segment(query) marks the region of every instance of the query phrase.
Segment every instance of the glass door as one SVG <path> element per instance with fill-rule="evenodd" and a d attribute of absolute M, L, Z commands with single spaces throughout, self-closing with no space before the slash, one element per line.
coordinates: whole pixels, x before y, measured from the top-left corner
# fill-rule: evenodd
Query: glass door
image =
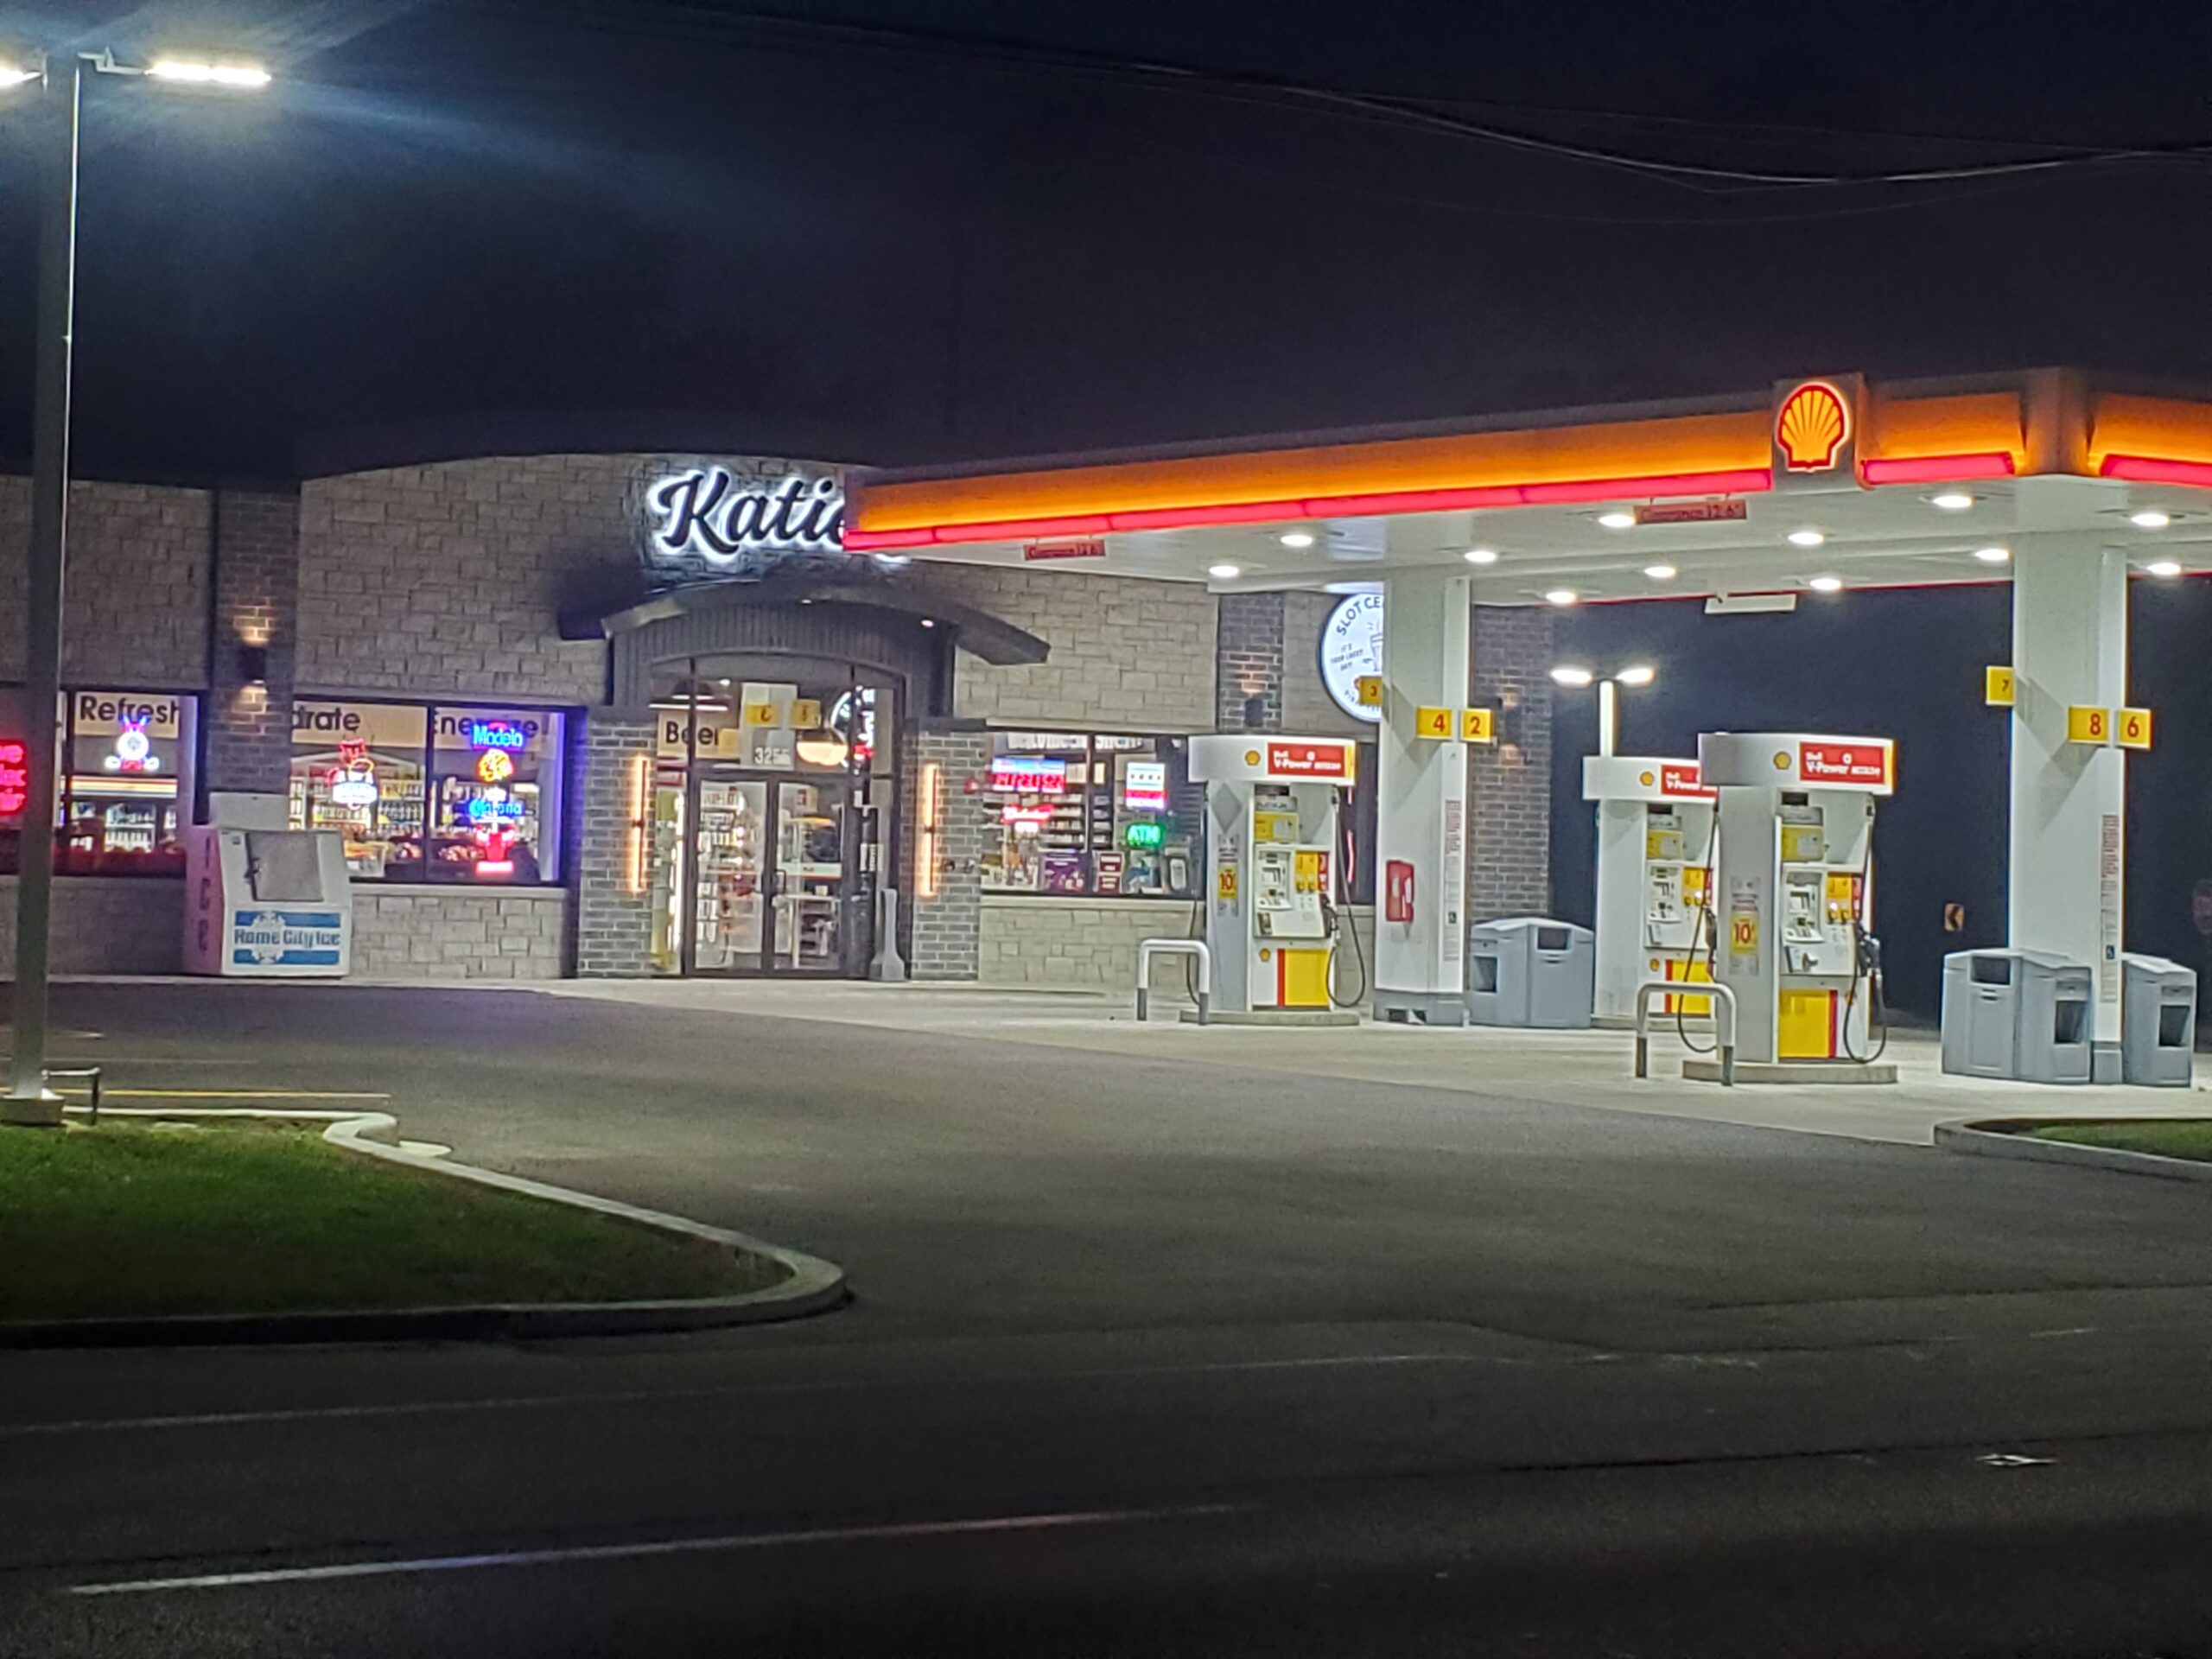
<path fill-rule="evenodd" d="M 847 900 L 854 887 L 849 786 L 842 780 L 779 781 L 775 786 L 776 876 L 772 919 L 772 972 L 833 975 L 845 971 Z"/>
<path fill-rule="evenodd" d="M 769 964 L 769 849 L 772 844 L 768 784 L 766 780 L 704 776 L 694 780 L 691 918 L 687 971 L 709 974 L 759 972 Z"/>

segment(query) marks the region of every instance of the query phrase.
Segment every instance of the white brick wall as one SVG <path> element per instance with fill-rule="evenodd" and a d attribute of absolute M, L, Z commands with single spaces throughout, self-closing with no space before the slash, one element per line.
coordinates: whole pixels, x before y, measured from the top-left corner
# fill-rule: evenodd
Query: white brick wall
<path fill-rule="evenodd" d="M 605 569 L 635 563 L 638 531 L 627 514 L 648 461 L 639 456 L 495 457 L 312 480 L 302 487 L 298 684 L 304 690 L 531 696 L 593 703 L 604 696 L 604 645 L 558 639 L 557 614 Z"/>
<path fill-rule="evenodd" d="M 1007 723 L 1160 732 L 1211 731 L 1214 728 L 1216 611 L 1214 598 L 1199 584 L 1077 575 L 1065 571 L 943 563 L 931 566 L 921 579 L 931 588 L 985 610 L 1046 640 L 1052 650 L 1046 664 L 998 668 L 963 654 L 957 664 L 957 712 L 961 716 Z"/>
<path fill-rule="evenodd" d="M 561 976 L 569 895 L 560 888 L 515 889 L 499 893 L 430 887 L 383 887 L 364 885 L 353 888 L 354 926 L 351 972 L 355 977 L 388 979 L 543 979 Z"/>
<path fill-rule="evenodd" d="M 181 972 L 183 881 L 174 878 L 60 876 L 54 880 L 50 971 L 56 975 L 173 974 Z M 12 980 L 15 964 L 17 879 L 0 876 L 0 980 Z"/>
<path fill-rule="evenodd" d="M 213 498 L 207 491 L 81 481 L 71 490 L 64 674 L 67 683 L 191 689 L 206 683 Z M 21 618 L 26 594 L 31 498 L 28 478 L 0 476 L 0 681 L 21 680 L 25 670 Z"/>
<path fill-rule="evenodd" d="M 1137 946 L 1147 937 L 1189 938 L 1194 925 L 1191 902 L 1138 899 L 1087 899 L 991 894 L 982 900 L 979 979 L 986 985 L 1056 986 L 1134 992 Z M 1152 990 L 1180 997 L 1186 985 L 1185 961 L 1164 957 L 1153 964 Z M 1362 906 L 1350 912 L 1364 962 L 1373 962 L 1373 910 Z M 1339 969 L 1338 985 L 1347 992 L 1361 988 L 1357 966 L 1348 963 Z"/>

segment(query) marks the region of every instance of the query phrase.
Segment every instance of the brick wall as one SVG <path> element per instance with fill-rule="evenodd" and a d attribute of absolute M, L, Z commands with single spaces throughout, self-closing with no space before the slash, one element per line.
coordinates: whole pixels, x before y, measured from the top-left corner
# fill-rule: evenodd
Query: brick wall
<path fill-rule="evenodd" d="M 900 888 L 902 894 L 902 950 L 912 980 L 965 981 L 977 977 L 982 901 L 981 866 L 988 825 L 986 797 L 965 791 L 963 782 L 988 772 L 992 743 L 988 731 L 923 728 L 910 733 L 900 746 Z M 925 815 L 935 810 L 936 848 L 933 895 L 924 897 L 920 875 Z M 939 770 L 936 803 L 925 802 L 924 779 L 932 764 Z"/>
<path fill-rule="evenodd" d="M 1192 927 L 1192 902 L 1156 899 L 1071 899 L 994 894 L 982 902 L 978 977 L 986 984 L 1056 986 L 1134 992 L 1137 946 L 1145 938 L 1187 938 Z M 1179 996 L 1185 988 L 1187 963 L 1185 958 L 1163 958 L 1153 963 L 1152 989 Z"/>
<path fill-rule="evenodd" d="M 64 682 L 72 685 L 191 690 L 206 682 L 212 501 L 207 491 L 81 481 L 72 486 L 64 626 Z M 26 670 L 21 617 L 26 598 L 31 491 L 27 477 L 0 477 L 0 681 L 20 680 Z"/>
<path fill-rule="evenodd" d="M 1222 729 L 1285 729 L 1285 594 L 1278 593 L 1222 594 L 1217 600 L 1217 685 L 1216 723 Z"/>
<path fill-rule="evenodd" d="M 361 885 L 354 887 L 351 976 L 372 979 L 550 979 L 562 976 L 569 894 L 559 888 L 515 889 L 501 892 Z"/>
<path fill-rule="evenodd" d="M 182 969 L 183 882 L 171 878 L 62 877 L 54 881 L 50 971 L 56 975 L 178 974 Z M 0 981 L 13 978 L 16 956 L 16 878 L 0 875 Z"/>
<path fill-rule="evenodd" d="M 1052 650 L 1048 662 L 998 668 L 963 653 L 957 665 L 956 712 L 963 717 L 1060 728 L 1186 732 L 1213 730 L 1216 703 L 1216 608 L 1214 598 L 1202 585 L 999 567 L 947 564 L 931 567 L 925 579 L 931 588 L 985 610 L 1046 640 Z"/>
<path fill-rule="evenodd" d="M 215 497 L 213 523 L 213 620 L 208 690 L 200 709 L 207 759 L 204 789 L 283 792 L 288 783 L 297 635 L 297 498 L 293 495 L 225 490 Z M 251 680 L 244 652 L 257 646 L 266 657 L 262 682 Z"/>
<path fill-rule="evenodd" d="M 637 882 L 638 833 L 650 836 L 650 825 L 633 826 L 635 776 L 639 760 L 650 769 L 656 733 L 651 710 L 588 709 L 581 722 L 572 722 L 568 766 L 569 809 L 568 865 L 576 895 L 573 957 L 579 977 L 636 977 L 651 972 L 651 880 Z"/>
<path fill-rule="evenodd" d="M 1137 947 L 1145 938 L 1187 938 L 1193 925 L 1191 902 L 1153 899 L 1087 899 L 991 894 L 982 901 L 978 977 L 986 984 L 1062 987 L 1133 994 Z M 1372 906 L 1354 906 L 1345 913 L 1358 941 L 1344 940 L 1337 985 L 1341 993 L 1364 1001 L 1371 991 L 1371 965 L 1374 959 Z M 1190 982 L 1185 958 L 1163 957 L 1154 963 L 1150 988 L 1163 998 L 1182 999 Z M 1363 978 L 1361 963 L 1370 969 Z"/>
<path fill-rule="evenodd" d="M 1493 745 L 1470 745 L 1471 832 L 1469 838 L 1468 914 L 1472 922 L 1518 914 L 1547 914 L 1550 907 L 1550 793 L 1554 631 L 1553 613 L 1546 607 L 1476 607 L 1471 626 L 1471 703 L 1499 709 L 1500 741 Z"/>
<path fill-rule="evenodd" d="M 556 621 L 563 607 L 603 579 L 606 569 L 635 562 L 638 533 L 631 515 L 648 461 L 630 455 L 476 459 L 309 480 L 301 490 L 300 684 L 319 690 L 541 697 L 594 703 L 605 696 L 603 644 L 560 640 Z"/>

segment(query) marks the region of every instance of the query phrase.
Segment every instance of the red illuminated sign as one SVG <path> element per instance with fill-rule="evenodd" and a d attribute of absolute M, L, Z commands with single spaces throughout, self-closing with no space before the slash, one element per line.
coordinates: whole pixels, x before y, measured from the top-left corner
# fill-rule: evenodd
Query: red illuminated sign
<path fill-rule="evenodd" d="M 1849 409 L 1838 390 L 1824 381 L 1809 381 L 1797 387 L 1783 402 L 1776 418 L 1775 440 L 1789 472 L 1815 473 L 1832 470 L 1849 435 Z"/>
<path fill-rule="evenodd" d="M 1717 790 L 1701 784 L 1699 766 L 1693 765 L 1662 765 L 1660 778 L 1660 793 L 1669 797 L 1711 800 L 1717 798 Z"/>
<path fill-rule="evenodd" d="M 1698 501 L 1646 503 L 1637 505 L 1632 510 L 1637 525 L 1662 525 L 1706 523 L 1741 522 L 1747 518 L 1747 503 L 1740 499 Z"/>
<path fill-rule="evenodd" d="M 1267 769 L 1269 773 L 1292 777 L 1340 778 L 1348 776 L 1350 746 L 1343 744 L 1290 743 L 1271 742 L 1267 747 Z"/>
<path fill-rule="evenodd" d="M 1847 744 L 1808 742 L 1799 745 L 1799 775 L 1807 783 L 1828 782 L 1881 785 L 1890 783 L 1890 750 L 1886 745 L 1876 743 Z"/>
<path fill-rule="evenodd" d="M 23 743 L 11 740 L 0 740 L 0 817 L 15 816 L 22 811 L 28 799 L 27 749 Z"/>
<path fill-rule="evenodd" d="M 1050 542 L 1033 543 L 1024 547 L 1023 556 L 1026 562 L 1041 562 L 1105 556 L 1108 549 L 1103 538 L 1093 537 Z"/>

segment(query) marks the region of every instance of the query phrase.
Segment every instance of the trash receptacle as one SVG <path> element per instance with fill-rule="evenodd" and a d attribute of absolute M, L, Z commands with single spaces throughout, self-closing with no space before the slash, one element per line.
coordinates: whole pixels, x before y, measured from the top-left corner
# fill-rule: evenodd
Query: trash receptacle
<path fill-rule="evenodd" d="M 1945 957 L 1942 1013 L 1942 1066 L 1946 1073 L 2054 1084 L 2085 1084 L 2090 1080 L 2092 1058 L 2092 974 L 2088 965 L 2053 953 L 2017 948 L 1956 952 Z"/>
<path fill-rule="evenodd" d="M 2187 1088 L 2191 1084 L 2196 1018 L 2196 976 L 2194 970 L 2164 958 L 2127 952 L 2123 955 L 2122 1078 L 2126 1084 Z"/>
<path fill-rule="evenodd" d="M 1471 1024 L 1560 1029 L 1586 1027 L 1591 1024 L 1594 985 L 1594 937 L 1591 930 L 1568 923 L 1538 918 L 1514 918 L 1482 924 L 1469 929 L 1466 1003 Z"/>

